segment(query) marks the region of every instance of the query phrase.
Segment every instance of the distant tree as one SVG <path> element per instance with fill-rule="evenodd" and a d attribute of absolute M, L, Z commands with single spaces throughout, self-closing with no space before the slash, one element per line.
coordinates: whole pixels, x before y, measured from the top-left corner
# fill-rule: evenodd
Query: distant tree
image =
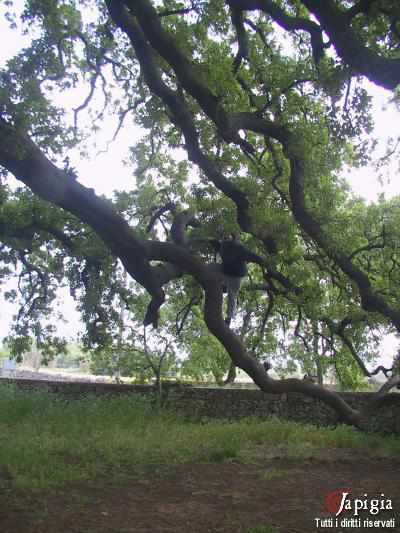
<path fill-rule="evenodd" d="M 351 197 L 340 175 L 344 167 L 354 168 L 373 162 L 375 145 L 370 100 L 365 78 L 391 92 L 392 102 L 398 104 L 400 75 L 399 3 L 394 0 L 263 0 L 179 0 L 88 0 L 84 2 L 26 2 L 22 18 L 32 43 L 9 61 L 0 74 L 0 160 L 4 179 L 0 193 L 0 231 L 3 280 L 18 275 L 18 291 L 6 296 L 21 303 L 9 341 L 15 355 L 29 349 L 28 338 L 33 337 L 39 349 L 52 356 L 63 344 L 55 335 L 53 306 L 59 286 L 68 284 L 81 312 L 87 347 L 102 349 L 115 346 L 120 319 L 117 303 L 122 299 L 129 310 L 142 311 L 144 325 L 157 327 L 169 297 L 182 301 L 177 317 L 180 327 L 170 333 L 179 337 L 195 306 L 202 309 L 205 326 L 229 355 L 233 365 L 244 370 L 264 392 L 277 393 L 296 391 L 316 397 L 333 407 L 344 422 L 361 426 L 363 415 L 334 393 L 304 379 L 273 379 L 261 361 L 289 338 L 299 343 L 303 337 L 311 350 L 322 342 L 328 366 L 355 364 L 366 377 L 378 372 L 369 368 L 375 338 L 382 332 L 400 332 L 399 197 L 369 205 Z M 105 199 L 80 183 L 79 166 L 71 165 L 70 150 L 91 151 L 88 142 L 108 112 L 119 118 L 116 133 L 131 116 L 142 130 L 142 139 L 130 150 L 136 181 L 131 190 Z M 241 290 L 237 320 L 229 326 L 224 322 L 222 278 L 216 270 L 212 241 L 235 232 L 246 246 L 263 258 L 263 265 L 250 265 L 249 275 Z M 384 370 L 388 380 L 372 401 L 377 402 L 400 381 L 397 365 Z M 84 85 L 87 93 L 79 105 L 60 104 L 60 92 L 68 103 Z M 398 155 L 395 139 L 377 165 L 382 166 Z M 121 264 L 141 288 L 125 286 Z M 5 179 L 11 172 L 25 188 L 9 188 Z M 15 24 L 11 3 L 7 3 L 9 23 Z"/>
<path fill-rule="evenodd" d="M 52 359 L 51 363 L 54 367 L 58 368 L 77 369 L 85 369 L 87 366 L 86 359 L 87 359 L 86 355 L 78 344 L 74 343 L 69 343 L 66 348 L 66 353 L 61 352 Z"/>
<path fill-rule="evenodd" d="M 166 377 L 172 377 L 176 380 L 177 370 L 177 357 L 169 341 L 165 337 L 160 345 L 150 347 L 148 342 L 146 336 L 141 336 L 141 344 L 138 339 L 113 347 L 107 346 L 92 353 L 90 359 L 90 368 L 93 373 L 112 376 L 118 381 L 123 377 L 133 378 L 137 382 L 141 383 L 153 380 L 157 390 L 161 395 L 162 379 Z M 162 339 L 158 336 L 158 342 Z"/>

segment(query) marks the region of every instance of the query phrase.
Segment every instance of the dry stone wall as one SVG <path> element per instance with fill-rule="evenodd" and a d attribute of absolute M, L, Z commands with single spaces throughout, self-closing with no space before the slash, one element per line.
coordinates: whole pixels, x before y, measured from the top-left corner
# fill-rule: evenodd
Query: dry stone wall
<path fill-rule="evenodd" d="M 194 416 L 202 420 L 210 418 L 221 418 L 238 419 L 243 417 L 254 416 L 265 418 L 276 416 L 291 420 L 311 423 L 322 426 L 336 426 L 340 421 L 335 411 L 320 401 L 297 393 L 290 393 L 277 395 L 264 393 L 256 389 L 213 388 L 199 387 L 177 384 L 164 384 L 163 389 L 163 398 L 164 404 L 173 408 L 184 415 Z M 0 379 L 1 383 L 13 383 L 23 389 L 40 389 L 63 395 L 67 398 L 78 398 L 89 394 L 102 395 L 136 394 L 142 396 L 154 397 L 154 388 L 149 385 L 132 385 L 97 383 L 39 381 L 23 379 Z M 381 406 L 369 416 L 367 426 L 369 430 L 400 434 L 400 394 L 395 392 L 388 395 Z M 341 393 L 342 397 L 355 408 L 361 408 L 368 400 L 372 393 Z"/>

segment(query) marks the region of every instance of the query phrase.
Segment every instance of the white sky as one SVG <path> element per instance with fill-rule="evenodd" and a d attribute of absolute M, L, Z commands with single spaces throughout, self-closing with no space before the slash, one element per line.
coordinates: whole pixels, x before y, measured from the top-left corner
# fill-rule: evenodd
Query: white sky
<path fill-rule="evenodd" d="M 127 155 L 127 148 L 138 134 L 132 125 L 120 133 L 118 141 L 112 144 L 108 153 L 98 155 L 97 150 L 89 160 L 81 159 L 74 153 L 70 153 L 71 164 L 78 169 L 80 181 L 87 186 L 93 187 L 98 193 L 110 195 L 112 191 L 131 188 L 134 182 L 132 170 L 122 164 Z M 354 193 L 370 201 L 376 200 L 379 194 L 384 193 L 386 197 L 400 195 L 399 169 L 393 165 L 390 169 L 390 179 L 385 179 L 384 183 L 380 183 L 374 170 L 370 168 L 365 168 L 358 170 L 352 170 L 350 174 L 346 176 Z M 400 114 L 389 100 L 392 94 L 368 83 L 369 90 L 374 97 L 374 105 L 375 131 L 383 146 L 385 141 L 390 136 L 395 137 L 399 135 L 398 126 L 400 122 Z M 4 19 L 3 15 L 5 8 L 0 0 L 0 33 L 1 37 L 0 60 L 0 67 L 22 47 L 27 45 L 29 40 L 17 31 L 11 31 Z M 0 339 L 7 333 L 12 314 L 16 311 L 11 304 L 5 302 L 0 292 Z M 63 297 L 71 320 L 69 326 L 62 326 L 63 335 L 74 336 L 79 326 L 79 319 L 73 311 L 74 305 L 67 292 Z M 115 120 L 101 128 L 101 132 L 97 133 L 96 142 L 99 150 L 104 149 L 107 142 L 111 139 L 115 129 Z M 383 352 L 394 353 L 393 339 L 386 339 Z M 23 0 L 14 0 L 14 6 L 20 9 L 23 4 Z M 87 87 L 82 97 L 82 102 L 86 95 Z"/>

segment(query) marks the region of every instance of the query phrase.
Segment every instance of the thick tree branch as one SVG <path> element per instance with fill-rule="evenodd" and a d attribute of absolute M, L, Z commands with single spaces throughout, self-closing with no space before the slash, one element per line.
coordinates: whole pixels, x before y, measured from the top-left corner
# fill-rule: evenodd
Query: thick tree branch
<path fill-rule="evenodd" d="M 400 59 L 394 59 L 383 57 L 361 43 L 350 24 L 351 20 L 351 12 L 341 11 L 333 0 L 302 0 L 302 2 L 319 21 L 322 28 L 327 34 L 334 45 L 338 54 L 354 71 L 367 77 L 371 81 L 389 90 L 394 90 L 400 83 Z"/>
<path fill-rule="evenodd" d="M 146 231 L 148 233 L 152 230 L 157 220 L 159 220 L 163 214 L 169 211 L 173 211 L 175 207 L 174 203 L 172 202 L 168 202 L 168 203 L 160 207 L 154 211 L 149 222 L 147 226 Z"/>
<path fill-rule="evenodd" d="M 187 226 L 198 227 L 199 223 L 192 212 L 188 211 L 182 212 L 176 212 L 174 218 L 171 228 L 171 237 L 174 243 L 183 246 L 188 246 L 189 242 L 186 232 Z"/>
<path fill-rule="evenodd" d="M 221 281 L 211 267 L 206 265 L 196 257 L 187 252 L 183 247 L 154 241 L 147 242 L 149 257 L 168 262 L 175 258 L 186 272 L 192 274 L 203 287 L 205 294 L 204 319 L 209 330 L 221 343 L 227 351 L 235 365 L 245 371 L 263 391 L 271 393 L 297 392 L 304 393 L 322 400 L 336 410 L 345 422 L 358 425 L 358 413 L 354 410 L 338 395 L 315 385 L 297 379 L 275 380 L 266 374 L 263 365 L 246 351 L 242 342 L 223 321 L 222 306 L 223 294 Z"/>
<path fill-rule="evenodd" d="M 247 60 L 249 56 L 248 41 L 246 31 L 244 26 L 243 11 L 235 9 L 231 4 L 231 14 L 232 22 L 235 27 L 237 36 L 238 44 L 238 49 L 233 65 L 233 69 L 234 73 L 237 73 L 243 60 Z"/>
<path fill-rule="evenodd" d="M 400 310 L 389 305 L 372 287 L 368 276 L 361 270 L 344 254 L 335 247 L 324 233 L 320 225 L 307 208 L 305 200 L 304 183 L 307 165 L 306 162 L 306 149 L 301 146 L 301 142 L 288 132 L 285 152 L 290 161 L 291 171 L 289 185 L 289 189 L 294 217 L 301 227 L 325 252 L 357 286 L 361 301 L 361 305 L 364 310 L 372 312 L 378 312 L 391 321 L 398 331 L 400 331 Z"/>
<path fill-rule="evenodd" d="M 143 241 L 139 240 L 124 219 L 116 213 L 109 202 L 95 195 L 92 190 L 88 189 L 59 169 L 49 160 L 23 131 L 19 130 L 0 117 L 0 164 L 6 168 L 41 198 L 68 211 L 93 228 L 114 254 L 120 258 L 126 269 L 153 297 L 146 318 L 146 322 L 156 324 L 158 310 L 164 299 L 164 293 L 156 278 L 152 273 Z"/>
<path fill-rule="evenodd" d="M 358 412 L 350 407 L 339 395 L 311 383 L 301 380 L 295 379 L 275 380 L 266 373 L 262 363 L 259 362 L 246 351 L 242 342 L 230 329 L 225 323 L 222 317 L 222 287 L 214 283 L 210 283 L 204 285 L 205 291 L 205 300 L 204 317 L 208 328 L 213 335 L 218 339 L 228 352 L 234 364 L 246 372 L 263 391 L 276 394 L 288 392 L 297 392 L 306 394 L 319 399 L 329 405 L 338 412 L 342 420 L 350 424 L 359 425 L 359 416 Z"/>
<path fill-rule="evenodd" d="M 229 143 L 236 143 L 246 151 L 252 153 L 254 149 L 239 134 L 238 130 L 230 124 L 228 115 L 221 104 L 220 98 L 214 95 L 202 78 L 196 67 L 187 57 L 176 44 L 173 37 L 163 29 L 155 10 L 148 0 L 121 0 L 130 10 L 137 20 L 144 35 L 156 52 L 167 61 L 176 74 L 183 89 L 193 96 L 203 110 L 213 121 L 217 127 L 222 138 Z M 108 2 L 109 8 L 112 14 L 110 2 Z M 132 42 L 132 35 L 128 34 Z M 131 20 L 131 28 L 133 23 Z"/>
<path fill-rule="evenodd" d="M 299 17 L 293 17 L 288 14 L 272 0 L 227 0 L 227 3 L 234 12 L 239 13 L 246 10 L 260 10 L 269 15 L 284 29 L 288 31 L 302 30 L 308 32 L 310 36 L 313 56 L 315 64 L 318 65 L 323 56 L 325 46 L 323 41 L 321 28 L 313 21 Z"/>
<path fill-rule="evenodd" d="M 111 15 L 114 21 L 128 36 L 136 52 L 145 79 L 149 87 L 168 107 L 172 115 L 173 120 L 183 133 L 188 154 L 191 161 L 197 164 L 215 186 L 236 204 L 239 224 L 246 232 L 249 228 L 250 220 L 248 212 L 249 203 L 245 194 L 222 175 L 214 162 L 203 153 L 199 145 L 198 136 L 192 115 L 189 111 L 182 96 L 168 87 L 163 81 L 151 48 L 148 44 L 142 31 L 135 19 L 123 6 L 121 2 L 106 1 Z M 206 87 L 201 86 L 201 93 L 208 92 L 207 101 L 213 102 L 213 97 Z"/>
<path fill-rule="evenodd" d="M 377 2 L 377 0 L 360 0 L 359 2 L 355 4 L 350 8 L 348 9 L 346 13 L 348 18 L 351 19 L 358 15 L 362 13 L 367 14 L 369 11 L 373 3 Z"/>
<path fill-rule="evenodd" d="M 362 1 L 346 12 L 340 10 L 334 0 L 301 0 L 307 8 L 318 20 L 320 25 L 307 19 L 288 16 L 273 0 L 227 0 L 228 5 L 237 10 L 260 10 L 268 14 L 282 27 L 288 31 L 299 30 L 306 31 L 310 33 L 314 59 L 317 63 L 321 59 L 325 45 L 322 40 L 322 32 L 326 32 L 334 46 L 338 54 L 353 71 L 366 76 L 371 81 L 389 90 L 394 90 L 400 82 L 400 60 L 387 58 L 378 54 L 374 51 L 361 43 L 351 25 L 351 20 L 355 15 L 368 9 L 372 2 Z"/>

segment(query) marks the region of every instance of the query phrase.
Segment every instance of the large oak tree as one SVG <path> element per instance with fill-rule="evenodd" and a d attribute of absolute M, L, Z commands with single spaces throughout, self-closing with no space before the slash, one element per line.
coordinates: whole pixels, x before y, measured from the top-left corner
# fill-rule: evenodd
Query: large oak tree
<path fill-rule="evenodd" d="M 187 0 L 88 0 L 83 2 L 38 0 L 26 2 L 22 20 L 33 33 L 31 45 L 7 63 L 0 76 L 0 162 L 5 174 L 11 173 L 27 188 L 15 191 L 3 183 L 1 221 L 3 275 L 18 267 L 22 305 L 15 325 L 15 352 L 22 352 L 31 333 L 50 351 L 58 346 L 43 321 L 50 316 L 57 286 L 67 279 L 72 293 L 79 300 L 89 344 L 107 342 L 118 319 L 115 297 L 137 311 L 144 300 L 117 277 L 118 261 L 151 298 L 143 312 L 143 322 L 156 328 L 167 296 L 183 303 L 176 330 L 181 335 L 192 309 L 202 307 L 205 327 L 227 351 L 234 366 L 241 368 L 266 392 L 301 392 L 321 399 L 335 409 L 343 421 L 360 426 L 364 413 L 354 410 L 338 395 L 305 380 L 271 378 L 259 360 L 272 336 L 276 342 L 283 325 L 291 330 L 293 339 L 309 352 L 321 350 L 337 365 L 344 352 L 367 377 L 376 371 L 368 370 L 368 337 L 379 335 L 379 328 L 400 332 L 399 218 L 396 199 L 369 206 L 350 196 L 340 176 L 345 165 L 355 168 L 370 162 L 374 139 L 366 80 L 391 91 L 395 100 L 400 79 L 400 8 L 396 0 Z M 118 131 L 132 116 L 144 135 L 131 150 L 131 161 L 136 174 L 136 188 L 109 201 L 84 186 L 68 158 L 69 149 L 85 145 L 110 110 L 118 117 Z M 239 316 L 244 320 L 239 330 L 226 326 L 223 316 L 223 287 L 208 243 L 230 232 L 239 233 L 243 242 L 263 258 L 263 265 L 253 267 Z M 59 92 L 68 94 L 85 84 L 87 97 L 77 106 L 56 106 Z M 396 364 L 386 372 L 388 381 L 371 401 L 377 402 L 400 381 Z M 89 127 L 81 117 L 92 116 Z"/>

